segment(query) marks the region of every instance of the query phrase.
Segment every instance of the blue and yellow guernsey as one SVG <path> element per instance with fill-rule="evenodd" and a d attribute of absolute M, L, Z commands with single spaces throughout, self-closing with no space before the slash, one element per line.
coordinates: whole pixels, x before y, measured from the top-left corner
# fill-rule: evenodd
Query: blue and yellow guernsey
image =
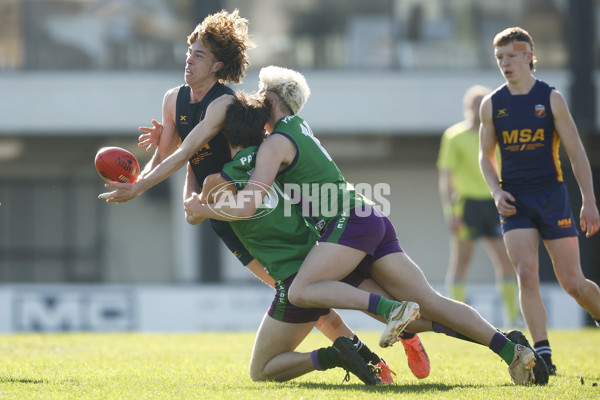
<path fill-rule="evenodd" d="M 522 95 L 512 95 L 506 84 L 497 89 L 492 95 L 492 113 L 501 159 L 501 167 L 500 180 L 503 189 L 511 193 L 524 193 L 547 189 L 557 185 L 563 181 L 563 177 L 559 155 L 560 139 L 555 129 L 554 120 L 550 103 L 550 94 L 554 88 L 537 79 L 529 93 Z"/>

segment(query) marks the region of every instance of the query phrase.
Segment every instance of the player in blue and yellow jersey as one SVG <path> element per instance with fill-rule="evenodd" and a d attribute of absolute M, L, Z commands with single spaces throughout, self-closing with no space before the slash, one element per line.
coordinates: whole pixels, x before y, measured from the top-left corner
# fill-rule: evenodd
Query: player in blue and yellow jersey
<path fill-rule="evenodd" d="M 527 31 L 515 26 L 498 33 L 493 42 L 497 65 L 507 82 L 484 99 L 480 111 L 482 123 L 480 131 L 480 166 L 501 217 L 504 238 L 510 258 L 517 272 L 522 312 L 538 353 L 545 359 L 551 373 L 556 374 L 556 368 L 552 362 L 547 330 L 546 310 L 540 293 L 538 247 L 541 238 L 550 256 L 558 282 L 600 325 L 600 290 L 597 284 L 584 277 L 580 264 L 577 224 L 572 211 L 563 177 L 559 155 L 559 146 L 561 142 L 569 157 L 582 197 L 579 225 L 589 238 L 600 228 L 600 218 L 594 193 L 590 165 L 567 104 L 561 93 L 532 75 L 535 70 L 534 43 Z M 496 163 L 496 146 L 500 152 L 500 172 Z"/>
<path fill-rule="evenodd" d="M 479 168 L 478 159 L 479 140 L 478 133 L 480 124 L 479 111 L 482 99 L 492 91 L 488 88 L 480 85 L 473 85 L 465 93 L 463 99 L 463 108 L 464 120 L 448 128 L 442 136 L 437 165 L 439 172 L 439 190 L 444 214 L 450 235 L 450 258 L 446 277 L 446 281 L 451 297 L 466 303 L 466 279 L 477 239 L 481 239 L 495 269 L 496 284 L 502 299 L 507 318 L 507 326 L 515 327 L 521 324 L 517 295 L 518 289 L 514 270 L 508 256 L 502 237 L 502 232 L 495 204 Z"/>
<path fill-rule="evenodd" d="M 534 352 L 529 348 L 516 344 L 496 329 L 471 307 L 443 296 L 430 286 L 421 270 L 401 249 L 392 222 L 368 200 L 357 194 L 345 180 L 330 156 L 314 136 L 308 124 L 297 114 L 308 98 L 309 90 L 304 77 L 296 71 L 270 66 L 260 71 L 260 89 L 273 110 L 267 126 L 271 133 L 258 149 L 254 172 L 245 187 L 237 193 L 234 200 L 226 204 L 208 205 L 195 201 L 192 213 L 195 217 L 216 218 L 230 221 L 252 217 L 257 211 L 259 203 L 248 199 L 262 199 L 271 185 L 276 181 L 295 199 L 305 216 L 311 217 L 319 229 L 320 237 L 303 262 L 288 292 L 288 298 L 294 305 L 307 308 L 317 307 L 351 309 L 366 311 L 386 318 L 387 325 L 380 339 L 380 345 L 385 348 L 398 340 L 402 331 L 420 312 L 425 320 L 434 321 L 432 329 L 456 337 L 467 337 L 478 343 L 488 346 L 509 365 L 509 372 L 514 383 L 521 384 L 534 382 L 546 383 L 548 378 L 536 373 Z M 376 282 L 396 300 L 390 300 L 379 294 L 351 286 L 341 280 L 357 269 Z M 302 191 L 300 196 L 291 192 L 300 187 Z"/>

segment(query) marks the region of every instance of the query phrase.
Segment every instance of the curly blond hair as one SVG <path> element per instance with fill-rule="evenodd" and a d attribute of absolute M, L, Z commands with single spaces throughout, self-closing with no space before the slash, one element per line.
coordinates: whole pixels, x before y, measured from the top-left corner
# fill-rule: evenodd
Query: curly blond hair
<path fill-rule="evenodd" d="M 260 86 L 261 89 L 275 93 L 293 114 L 297 114 L 302 109 L 310 94 L 310 90 L 304 76 L 299 72 L 286 68 L 274 66 L 269 66 L 261 69 L 259 74 Z"/>
<path fill-rule="evenodd" d="M 240 83 L 245 75 L 245 71 L 249 64 L 248 57 L 245 51 L 256 46 L 249 38 L 248 33 L 248 20 L 239 16 L 239 12 L 236 8 L 231 14 L 224 10 L 217 13 L 207 16 L 194 30 L 187 38 L 190 46 L 198 40 L 201 40 L 210 50 L 217 60 L 223 63 L 223 67 L 217 72 L 217 79 L 221 82 L 225 82 Z"/>

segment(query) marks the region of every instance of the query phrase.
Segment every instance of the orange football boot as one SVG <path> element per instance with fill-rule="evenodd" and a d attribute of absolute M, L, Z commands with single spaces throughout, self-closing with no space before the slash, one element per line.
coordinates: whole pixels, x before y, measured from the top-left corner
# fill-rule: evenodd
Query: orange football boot
<path fill-rule="evenodd" d="M 419 379 L 423 379 L 430 375 L 430 361 L 426 352 L 417 334 L 412 339 L 403 339 L 400 337 L 402 344 L 404 347 L 408 362 L 408 365 L 412 373 Z"/>
<path fill-rule="evenodd" d="M 391 370 L 385 361 L 381 360 L 377 365 L 378 370 L 379 369 L 377 376 L 381 379 L 381 383 L 384 384 L 393 384 L 394 382 L 392 375 L 396 376 L 396 373 Z"/>

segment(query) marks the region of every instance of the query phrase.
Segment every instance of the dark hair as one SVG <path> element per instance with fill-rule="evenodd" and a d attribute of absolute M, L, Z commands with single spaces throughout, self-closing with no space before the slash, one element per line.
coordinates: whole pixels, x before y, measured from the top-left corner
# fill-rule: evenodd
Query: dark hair
<path fill-rule="evenodd" d="M 529 44 L 531 48 L 532 56 L 532 60 L 529 65 L 531 71 L 535 71 L 537 60 L 535 56 L 533 56 L 534 47 L 534 43 L 532 38 L 530 34 L 525 30 L 519 27 L 512 27 L 504 30 L 496 35 L 493 41 L 493 47 L 505 46 L 513 42 L 524 42 Z"/>
<path fill-rule="evenodd" d="M 249 94 L 239 90 L 235 95 L 233 101 L 228 107 L 226 113 L 224 127 L 224 134 L 232 147 L 247 147 L 260 145 L 264 139 L 264 127 L 270 115 L 271 109 L 269 102 L 265 102 L 263 98 L 258 96 L 258 94 Z"/>

